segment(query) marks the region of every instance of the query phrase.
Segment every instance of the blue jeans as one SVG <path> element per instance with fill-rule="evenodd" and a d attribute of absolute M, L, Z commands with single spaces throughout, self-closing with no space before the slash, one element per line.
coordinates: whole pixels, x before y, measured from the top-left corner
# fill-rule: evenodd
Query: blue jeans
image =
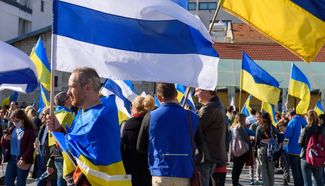
<path fill-rule="evenodd" d="M 290 167 L 292 171 L 292 175 L 294 180 L 294 185 L 297 186 L 303 186 L 304 184 L 304 180 L 302 175 L 302 171 L 300 163 L 300 157 L 297 155 L 292 155 L 288 154 L 288 159 Z"/>
<path fill-rule="evenodd" d="M 323 167 L 321 166 L 316 167 L 312 166 L 311 165 L 307 163 L 305 159 L 301 159 L 301 168 L 304 182 L 304 186 L 312 186 L 312 181 L 311 174 L 313 174 L 314 180 L 314 185 L 319 186 L 321 186 L 322 185 Z"/>
<path fill-rule="evenodd" d="M 63 159 L 55 159 L 54 161 L 57 172 L 57 186 L 65 186 L 67 185 L 66 181 L 63 178 Z"/>
<path fill-rule="evenodd" d="M 209 186 L 210 184 L 210 177 L 211 177 L 215 167 L 215 163 L 210 163 L 206 162 L 204 163 L 200 163 L 199 167 L 201 175 L 201 182 L 202 186 Z"/>
<path fill-rule="evenodd" d="M 6 168 L 5 177 L 5 182 L 6 186 L 15 186 L 15 180 L 17 177 L 17 186 L 25 186 L 26 184 L 27 177 L 29 172 L 29 168 L 28 170 L 23 170 L 17 167 L 17 157 L 15 156 L 11 156 L 9 160 Z"/>

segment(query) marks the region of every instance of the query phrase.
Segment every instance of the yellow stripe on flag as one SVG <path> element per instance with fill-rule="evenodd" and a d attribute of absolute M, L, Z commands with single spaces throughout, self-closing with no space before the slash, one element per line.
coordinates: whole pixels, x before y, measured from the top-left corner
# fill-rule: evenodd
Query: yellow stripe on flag
<path fill-rule="evenodd" d="M 292 52 L 306 61 L 311 62 L 316 56 L 325 43 L 325 22 L 310 13 L 300 6 L 289 0 L 224 0 L 222 6 L 227 11 L 242 19 L 257 29 L 288 49 Z"/>

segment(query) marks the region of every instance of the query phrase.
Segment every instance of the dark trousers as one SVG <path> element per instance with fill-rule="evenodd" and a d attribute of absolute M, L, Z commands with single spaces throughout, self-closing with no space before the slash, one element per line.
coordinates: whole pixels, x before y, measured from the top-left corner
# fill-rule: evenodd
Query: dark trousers
<path fill-rule="evenodd" d="M 223 186 L 225 185 L 226 173 L 213 173 L 213 178 L 216 186 Z"/>
<path fill-rule="evenodd" d="M 248 154 L 249 153 L 246 153 L 238 157 L 234 157 L 233 155 L 233 161 L 232 178 L 232 182 L 233 186 L 237 186 L 239 182 L 239 178 L 242 171 L 244 165 L 246 161 Z"/>
<path fill-rule="evenodd" d="M 297 186 L 303 186 L 304 184 L 304 182 L 301 170 L 300 161 L 300 157 L 297 155 L 292 155 L 288 154 L 288 158 L 290 167 L 292 171 L 292 175 L 294 180 L 294 185 Z"/>

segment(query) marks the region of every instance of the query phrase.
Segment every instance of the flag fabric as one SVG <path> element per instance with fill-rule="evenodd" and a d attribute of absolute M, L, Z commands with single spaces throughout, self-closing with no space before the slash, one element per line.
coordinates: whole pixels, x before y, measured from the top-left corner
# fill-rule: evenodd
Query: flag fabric
<path fill-rule="evenodd" d="M 156 94 L 154 97 L 155 102 L 155 106 L 158 107 L 160 106 L 160 100 L 159 102 L 158 98 Z"/>
<path fill-rule="evenodd" d="M 316 104 L 314 109 L 318 116 L 322 114 L 324 114 L 324 109 L 322 105 L 320 100 L 318 100 Z"/>
<path fill-rule="evenodd" d="M 296 113 L 299 114 L 305 114 L 307 111 L 309 107 L 310 102 L 310 98 L 311 86 L 308 79 L 302 71 L 294 64 L 292 64 L 292 68 L 291 75 L 289 82 L 288 94 L 294 97 L 296 97 L 300 99 L 300 101 L 296 107 Z"/>
<path fill-rule="evenodd" d="M 242 65 L 241 78 L 241 88 L 256 98 L 263 102 L 269 102 L 267 103 L 277 104 L 279 99 L 281 90 L 280 90 L 278 81 L 267 72 L 258 65 L 244 52 L 243 53 Z"/>
<path fill-rule="evenodd" d="M 325 1 L 309 0 L 261 0 L 257 1 L 253 0 L 223 0 L 222 7 L 227 11 L 242 19 L 286 48 L 307 62 L 311 62 L 316 56 L 325 43 Z"/>
<path fill-rule="evenodd" d="M 177 93 L 177 99 L 181 105 L 183 104 L 185 99 L 186 87 L 182 85 L 178 84 L 175 85 L 178 95 Z M 189 93 L 188 97 L 185 104 L 190 107 L 191 110 L 195 112 L 196 110 L 195 103 L 194 105 L 193 99 L 191 93 Z"/>
<path fill-rule="evenodd" d="M 65 142 L 65 138 L 63 133 L 59 132 L 51 132 L 52 135 L 56 141 L 59 145 L 63 158 L 63 168 L 62 166 L 63 172 L 63 177 L 64 177 L 70 173 L 71 173 L 75 170 L 76 166 L 74 158 L 68 151 L 67 146 Z"/>
<path fill-rule="evenodd" d="M 103 85 L 102 89 L 100 90 L 101 94 L 105 96 L 109 96 L 113 94 L 116 95 L 115 98 L 116 104 L 118 109 L 119 123 L 121 123 L 131 117 L 131 104 L 133 100 L 137 95 L 134 87 L 131 81 L 127 80 L 115 80 L 107 79 Z"/>
<path fill-rule="evenodd" d="M 28 93 L 31 92 L 37 88 L 38 84 L 35 67 L 33 63 L 25 53 L 14 47 L 0 40 L 0 57 L 1 55 L 0 62 L 0 90 L 8 89 L 24 93 Z"/>
<path fill-rule="evenodd" d="M 76 160 L 78 167 L 87 178 L 91 185 L 106 186 L 106 185 L 113 186 L 131 186 L 130 176 L 126 175 L 124 168 L 120 151 L 120 128 L 118 124 L 117 111 L 114 101 L 112 101 L 110 107 L 102 104 L 92 107 L 92 109 L 84 110 L 80 109 L 75 118 L 76 118 L 72 124 L 72 130 L 66 134 L 66 142 L 68 150 Z"/>
<path fill-rule="evenodd" d="M 38 106 L 38 113 L 41 113 L 44 107 L 49 106 L 50 102 L 49 103 L 49 98 L 46 92 L 46 91 L 42 85 L 40 83 L 40 94 Z"/>
<path fill-rule="evenodd" d="M 42 40 L 40 36 L 30 55 L 30 58 L 33 62 L 36 68 L 38 78 L 40 83 L 46 90 L 50 91 L 51 72 L 51 68 L 47 57 L 45 48 L 42 41 Z"/>
<path fill-rule="evenodd" d="M 10 103 L 13 101 L 17 101 L 18 97 L 18 92 L 13 92 L 10 96 L 6 97 L 1 103 L 1 107 L 6 106 L 4 105 L 10 106 Z"/>
<path fill-rule="evenodd" d="M 188 86 L 212 90 L 216 88 L 218 73 L 218 54 L 212 46 L 212 40 L 203 23 L 189 12 L 174 2 L 163 0 L 142 0 L 141 2 L 132 0 L 94 0 L 90 1 L 80 0 L 55 0 L 53 4 L 54 10 L 53 36 L 54 46 L 53 60 L 57 70 L 70 72 L 77 67 L 87 66 L 95 68 L 100 77 L 113 79 L 157 82 L 178 83 Z"/>
<path fill-rule="evenodd" d="M 276 125 L 277 122 L 276 115 L 274 107 L 274 105 L 266 102 L 262 102 L 261 109 L 266 112 L 270 114 L 271 122 L 272 120 L 273 125 Z"/>
<path fill-rule="evenodd" d="M 241 113 L 245 115 L 246 117 L 250 116 L 251 107 L 250 106 L 250 102 L 252 98 L 252 97 L 253 96 L 249 95 L 241 111 Z"/>

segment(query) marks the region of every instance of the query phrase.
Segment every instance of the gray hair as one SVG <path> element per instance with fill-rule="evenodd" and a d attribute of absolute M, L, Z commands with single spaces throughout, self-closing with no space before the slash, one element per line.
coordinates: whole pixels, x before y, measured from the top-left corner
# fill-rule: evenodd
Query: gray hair
<path fill-rule="evenodd" d="M 99 91 L 101 87 L 100 78 L 98 74 L 95 69 L 87 67 L 84 67 L 80 68 L 76 68 L 72 73 L 77 75 L 77 79 L 81 86 L 85 86 L 86 84 L 91 83 L 94 91 Z"/>

